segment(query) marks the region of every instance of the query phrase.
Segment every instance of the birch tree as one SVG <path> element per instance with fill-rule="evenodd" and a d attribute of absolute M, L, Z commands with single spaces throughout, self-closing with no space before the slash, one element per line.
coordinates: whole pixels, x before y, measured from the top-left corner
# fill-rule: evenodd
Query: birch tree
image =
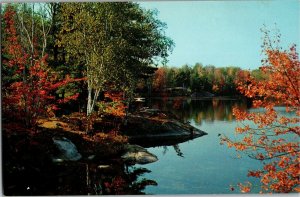
<path fill-rule="evenodd" d="M 111 88 L 122 90 L 128 93 L 132 92 L 136 82 L 136 78 L 142 73 L 144 68 L 156 62 L 165 61 L 169 51 L 173 48 L 173 44 L 172 40 L 166 37 L 163 32 L 165 25 L 154 17 L 154 12 L 142 10 L 137 4 L 131 3 L 64 3 L 61 7 L 61 15 L 62 27 L 60 33 L 60 40 L 56 43 L 67 51 L 67 61 L 84 66 L 87 79 L 87 116 L 93 112 L 94 106 L 100 92 L 104 90 L 109 86 Z"/>

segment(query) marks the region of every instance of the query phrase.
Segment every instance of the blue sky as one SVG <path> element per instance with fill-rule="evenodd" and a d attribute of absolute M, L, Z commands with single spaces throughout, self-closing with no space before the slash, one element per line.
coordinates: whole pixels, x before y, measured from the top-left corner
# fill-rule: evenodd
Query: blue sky
<path fill-rule="evenodd" d="M 193 65 L 197 62 L 207 65 L 211 64 L 218 67 L 231 66 L 238 66 L 244 69 L 255 69 L 260 66 L 262 37 L 263 35 L 260 30 L 264 24 L 271 30 L 275 28 L 275 22 L 277 27 L 282 35 L 281 42 L 282 48 L 287 49 L 293 43 L 300 45 L 300 1 L 296 0 L 285 0 L 283 1 L 171 1 L 141 2 L 140 4 L 143 8 L 150 9 L 157 9 L 159 19 L 167 24 L 166 35 L 172 38 L 176 45 L 169 59 L 168 65 L 171 66 Z"/>

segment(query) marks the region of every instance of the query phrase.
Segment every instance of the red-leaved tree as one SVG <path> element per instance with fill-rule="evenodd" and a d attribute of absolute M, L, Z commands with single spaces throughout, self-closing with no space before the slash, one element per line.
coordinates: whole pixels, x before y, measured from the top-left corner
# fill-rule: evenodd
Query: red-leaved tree
<path fill-rule="evenodd" d="M 6 36 L 5 40 L 6 44 L 1 51 L 9 58 L 4 62 L 13 72 L 13 77 L 17 80 L 3 87 L 3 110 L 6 117 L 12 117 L 16 119 L 22 120 L 27 127 L 34 127 L 37 123 L 38 117 L 46 115 L 49 110 L 56 110 L 57 106 L 56 103 L 68 102 L 69 100 L 77 98 L 78 94 L 69 97 L 62 100 L 55 101 L 54 93 L 58 88 L 71 82 L 77 81 L 83 79 L 72 79 L 67 76 L 64 80 L 60 81 L 57 80 L 55 74 L 51 73 L 46 61 L 47 55 L 38 58 L 38 52 L 34 49 L 33 53 L 27 52 L 20 42 L 20 36 L 17 32 L 15 25 L 14 17 L 16 13 L 12 7 L 8 5 L 6 9 L 3 17 L 5 21 L 5 32 Z"/>
<path fill-rule="evenodd" d="M 274 192 L 278 193 L 299 192 L 300 160 L 299 138 L 300 132 L 299 124 L 300 120 L 300 66 L 298 53 L 294 44 L 288 51 L 284 51 L 277 47 L 275 49 L 271 44 L 267 31 L 264 44 L 266 59 L 262 61 L 263 65 L 260 69 L 267 77 L 265 80 L 258 80 L 254 78 L 248 73 L 243 73 L 243 77 L 237 81 L 238 90 L 244 95 L 253 100 L 253 108 L 261 108 L 258 110 L 250 111 L 246 111 L 236 108 L 233 109 L 233 113 L 241 126 L 236 128 L 236 132 L 243 138 L 240 140 L 233 140 L 225 136 L 222 137 L 222 142 L 239 151 L 247 153 L 250 157 L 263 161 L 263 168 L 249 171 L 248 176 L 259 178 L 261 182 L 261 192 Z M 242 192 L 249 192 L 251 189 L 251 183 L 243 184 L 240 183 L 239 186 Z M 286 112 L 281 113 L 277 110 L 279 106 L 285 107 Z"/>

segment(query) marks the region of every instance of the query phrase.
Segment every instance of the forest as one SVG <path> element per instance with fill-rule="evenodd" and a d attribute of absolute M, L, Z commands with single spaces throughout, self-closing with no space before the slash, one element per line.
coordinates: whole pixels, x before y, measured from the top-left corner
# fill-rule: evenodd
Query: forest
<path fill-rule="evenodd" d="M 192 95 L 193 93 L 206 92 L 211 93 L 216 96 L 236 96 L 241 95 L 238 90 L 235 82 L 242 76 L 248 73 L 260 81 L 266 77 L 259 69 L 253 70 L 244 70 L 238 67 L 231 66 L 225 67 L 216 67 L 212 65 L 203 66 L 201 63 L 196 63 L 194 66 L 184 65 L 180 67 L 171 67 L 165 66 L 159 67 L 155 74 L 153 78 L 153 85 L 152 83 L 153 92 L 163 92 L 162 90 L 168 88 L 172 88 L 179 87 L 186 88 L 186 95 Z"/>
<path fill-rule="evenodd" d="M 259 128 L 252 128 L 247 125 L 235 128 L 237 133 L 243 135 L 242 141 L 234 140 L 225 135 L 220 135 L 220 143 L 225 144 L 258 160 L 266 162 L 262 170 L 250 170 L 248 176 L 261 179 L 263 192 L 299 192 L 299 144 L 297 140 L 287 141 L 283 136 L 292 135 L 299 136 L 300 80 L 300 67 L 296 45 L 285 51 L 273 47 L 269 37 L 269 32 L 264 32 L 265 37 L 264 48 L 266 60 L 262 60 L 263 66 L 256 70 L 244 70 L 236 66 L 220 67 L 199 64 L 173 67 L 168 66 L 168 57 L 176 45 L 172 39 L 165 35 L 166 24 L 158 19 L 156 11 L 143 9 L 136 3 L 126 2 L 53 3 L 25 3 L 3 4 L 1 8 L 1 19 L 2 125 L 3 186 L 5 195 L 72 195 L 101 194 L 142 194 L 147 185 L 158 185 L 154 180 L 138 179 L 140 175 L 150 172 L 145 168 L 127 168 L 132 164 L 122 157 L 132 150 L 130 136 L 138 137 L 145 132 L 155 134 L 162 128 L 167 129 L 176 123 L 191 139 L 208 134 L 197 129 L 170 112 L 142 107 L 140 112 L 135 98 L 197 98 L 236 97 L 240 99 L 245 98 L 252 103 L 251 107 L 267 109 L 263 114 L 250 112 L 234 107 L 232 113 L 238 121 L 253 121 Z M 297 115 L 294 117 L 279 116 L 273 108 L 280 105 Z M 80 153 L 63 150 L 73 158 L 58 157 L 64 146 L 74 147 L 75 143 Z M 242 193 L 251 192 L 251 183 L 236 184 Z M 156 156 L 149 153 L 149 163 L 157 160 Z M 174 100 L 173 107 L 179 103 Z M 148 123 L 153 129 L 148 130 Z M 173 148 L 179 152 L 177 145 Z M 80 161 L 75 164 L 69 161 Z"/>

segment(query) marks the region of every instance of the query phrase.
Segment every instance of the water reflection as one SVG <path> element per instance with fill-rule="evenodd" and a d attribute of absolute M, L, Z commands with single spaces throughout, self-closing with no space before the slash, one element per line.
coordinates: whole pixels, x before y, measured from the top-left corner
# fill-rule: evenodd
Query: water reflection
<path fill-rule="evenodd" d="M 246 156 L 236 160 L 236 152 L 233 150 L 220 145 L 220 134 L 226 134 L 227 136 L 234 137 L 234 131 L 237 124 L 232 113 L 232 108 L 237 107 L 247 109 L 247 101 L 236 99 L 219 99 L 195 100 L 174 98 L 168 99 L 154 99 L 147 103 L 148 107 L 157 108 L 166 111 L 170 111 L 179 118 L 189 123 L 193 126 L 208 133 L 208 135 L 181 143 L 177 143 L 170 145 L 153 147 L 146 149 L 150 152 L 156 155 L 160 159 L 156 162 L 145 166 L 153 172 L 144 175 L 145 178 L 153 179 L 157 181 L 158 187 L 146 187 L 144 191 L 148 194 L 234 194 L 239 193 L 238 189 L 234 191 L 230 190 L 230 186 L 241 182 L 250 181 L 255 185 L 259 185 L 259 180 L 247 177 L 248 169 L 258 169 L 261 164 L 259 161 L 254 161 Z M 259 192 L 259 186 L 257 189 L 253 189 L 253 193 Z"/>
<path fill-rule="evenodd" d="M 49 163 L 47 166 L 36 168 L 24 166 L 21 172 L 11 172 L 4 170 L 4 194 L 7 195 L 85 195 L 125 195 L 144 194 L 143 190 L 149 185 L 157 185 L 156 181 L 149 179 L 143 179 L 139 180 L 139 177 L 151 172 L 149 169 L 142 167 L 127 166 L 121 160 L 116 160 L 104 164 L 103 162 L 77 162 Z"/>
<path fill-rule="evenodd" d="M 178 156 L 183 157 L 184 157 L 182 152 L 178 144 L 174 145 L 173 146 L 173 147 Z"/>
<path fill-rule="evenodd" d="M 234 117 L 232 114 L 232 107 L 238 107 L 243 109 L 247 109 L 247 104 L 245 100 L 241 99 L 221 99 L 215 98 L 204 100 L 196 100 L 177 98 L 172 99 L 153 99 L 147 104 L 149 107 L 156 108 L 160 109 L 164 111 L 170 111 L 176 115 L 179 118 L 185 121 L 193 120 L 196 124 L 200 126 L 203 121 L 210 122 L 214 122 L 215 120 L 222 121 L 226 121 L 230 122 L 234 121 Z"/>
<path fill-rule="evenodd" d="M 90 165 L 87 168 L 87 186 L 89 191 L 88 194 L 99 195 L 103 194 L 106 195 L 121 195 L 140 194 L 144 194 L 143 190 L 144 190 L 147 185 L 157 185 L 156 181 L 147 179 L 143 179 L 138 181 L 138 179 L 141 175 L 152 172 L 146 168 L 142 167 L 138 167 L 128 166 L 120 163 L 112 165 L 100 165 L 96 166 L 94 165 Z"/>
<path fill-rule="evenodd" d="M 163 150 L 162 153 L 164 155 L 166 155 L 166 154 L 169 150 L 169 148 L 167 147 L 173 147 L 173 148 L 176 153 L 176 155 L 183 158 L 184 156 L 184 155 L 179 146 L 179 144 L 174 144 L 176 145 L 169 146 L 162 146 Z"/>

